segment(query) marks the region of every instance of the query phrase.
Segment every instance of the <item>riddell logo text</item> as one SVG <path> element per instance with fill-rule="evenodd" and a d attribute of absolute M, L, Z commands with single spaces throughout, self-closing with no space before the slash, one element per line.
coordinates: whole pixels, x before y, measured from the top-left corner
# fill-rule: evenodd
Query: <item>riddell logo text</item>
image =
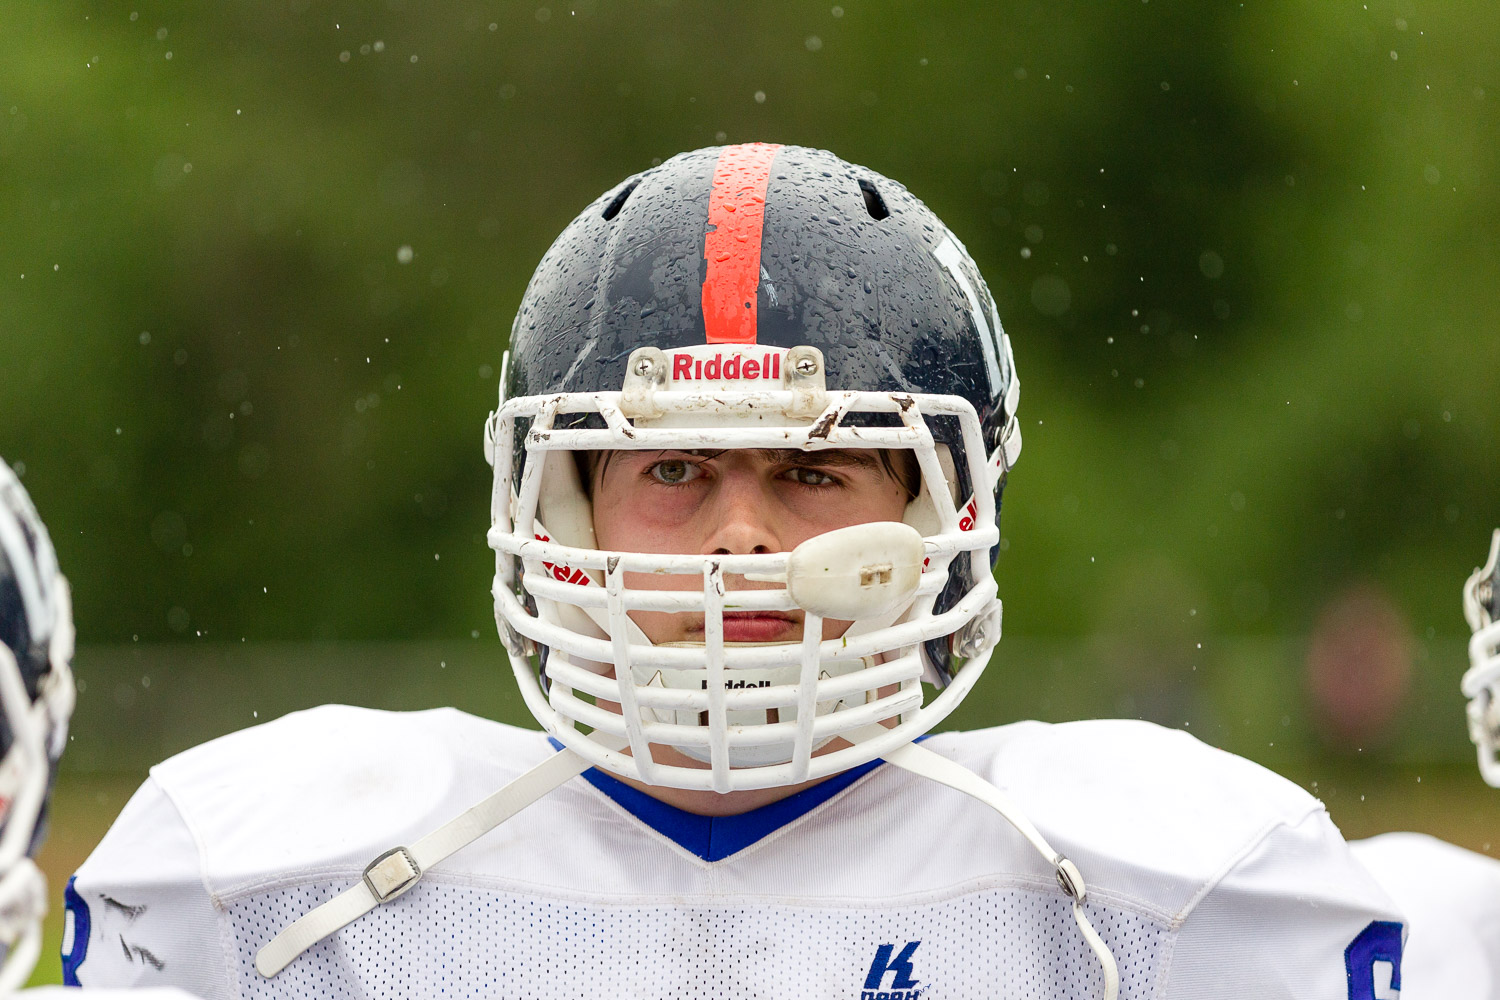
<path fill-rule="evenodd" d="M 578 585 L 587 585 L 593 583 L 584 571 L 565 565 L 556 565 L 543 560 L 542 564 L 544 571 L 558 581 Z M 551 541 L 550 537 L 537 532 L 533 537 L 537 540 L 546 542 Z"/>
<path fill-rule="evenodd" d="M 977 504 L 974 499 L 970 499 L 964 509 L 963 514 L 959 521 L 959 527 L 961 531 L 968 531 L 973 529 L 977 515 Z"/>
<path fill-rule="evenodd" d="M 721 353 L 707 359 L 695 358 L 685 354 L 673 354 L 672 380 L 780 380 L 780 354 L 769 353 L 758 359 L 732 354 L 726 358 Z"/>
<path fill-rule="evenodd" d="M 723 687 L 727 690 L 733 690 L 751 688 L 763 688 L 771 686 L 771 682 L 767 680 L 756 681 L 736 680 L 726 680 Z M 706 680 L 700 681 L 701 689 L 706 689 L 708 685 Z"/>
<path fill-rule="evenodd" d="M 977 503 L 974 499 L 970 499 L 965 506 L 959 521 L 959 530 L 964 531 L 970 531 L 975 527 L 977 516 Z M 924 558 L 923 565 L 924 573 L 930 564 L 930 558 Z"/>

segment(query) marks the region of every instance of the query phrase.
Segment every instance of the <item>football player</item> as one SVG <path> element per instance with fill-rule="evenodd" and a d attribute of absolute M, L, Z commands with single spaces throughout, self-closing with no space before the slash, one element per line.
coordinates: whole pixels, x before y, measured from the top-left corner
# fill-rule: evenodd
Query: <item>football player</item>
<path fill-rule="evenodd" d="M 434 995 L 533 997 L 948 997 L 1377 998 L 1399 987 L 1403 928 L 1396 910 L 1350 854 L 1319 802 L 1265 770 L 1177 733 L 1139 722 L 1029 723 L 921 739 L 975 687 L 1001 631 L 995 580 L 1000 494 L 1021 449 L 1013 352 L 983 278 L 958 237 L 899 183 L 817 149 L 751 143 L 685 153 L 620 183 L 582 211 L 544 256 L 521 302 L 485 447 L 494 471 L 491 533 L 497 622 L 526 702 L 546 733 L 523 731 L 449 710 L 396 714 L 328 706 L 225 737 L 160 764 L 77 875 L 72 906 L 93 931 L 72 958 L 79 983 L 181 982 L 214 997 Z"/>
<path fill-rule="evenodd" d="M 1455 846 L 1432 837 L 1413 833 L 1391 833 L 1351 844 L 1357 857 L 1370 869 L 1410 919 L 1412 928 L 1403 973 L 1410 996 L 1458 1000 L 1500 997 L 1500 861 Z M 1471 666 L 1462 679 L 1470 735 L 1478 750 L 1479 769 L 1486 783 L 1500 788 L 1500 622 L 1500 532 L 1494 532 L 1487 562 L 1469 577 L 1463 591 L 1464 612 L 1473 633 L 1469 648 Z"/>
<path fill-rule="evenodd" d="M 44 837 L 47 805 L 58 760 L 66 743 L 68 722 L 75 699 L 70 665 L 74 638 L 68 583 L 60 573 L 51 541 L 24 488 L 6 463 L 0 459 L 0 996 L 9 996 L 29 978 L 40 950 L 42 918 L 47 909 L 46 881 L 33 859 Z M 124 993 L 135 1000 L 186 998 L 180 991 L 163 989 Z M 116 995 L 119 991 L 67 992 L 67 997 Z M 55 995 L 50 989 L 25 992 L 27 999 Z"/>

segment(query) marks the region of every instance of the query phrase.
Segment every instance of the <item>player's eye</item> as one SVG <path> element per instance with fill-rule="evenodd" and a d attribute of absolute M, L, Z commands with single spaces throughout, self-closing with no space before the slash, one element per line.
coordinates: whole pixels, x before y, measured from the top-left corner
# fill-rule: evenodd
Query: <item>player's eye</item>
<path fill-rule="evenodd" d="M 822 470 L 808 467 L 794 466 L 787 471 L 786 475 L 793 481 L 803 485 L 816 486 L 832 485 L 838 482 L 835 478 Z"/>
<path fill-rule="evenodd" d="M 682 459 L 666 459 L 652 464 L 648 469 L 648 473 L 658 482 L 668 485 L 679 485 L 693 480 L 699 477 L 701 473 L 696 464 Z"/>

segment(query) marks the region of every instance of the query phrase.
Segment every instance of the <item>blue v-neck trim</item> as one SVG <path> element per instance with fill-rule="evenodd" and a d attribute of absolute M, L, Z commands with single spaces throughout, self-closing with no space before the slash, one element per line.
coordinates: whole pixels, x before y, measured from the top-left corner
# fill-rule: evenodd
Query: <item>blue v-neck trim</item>
<path fill-rule="evenodd" d="M 594 767 L 581 774 L 591 785 L 643 823 L 701 859 L 712 862 L 728 858 L 815 809 L 885 762 L 877 759 L 848 770 L 783 799 L 738 815 L 710 817 L 687 812 L 662 802 Z M 561 750 L 563 745 L 549 737 L 554 748 Z"/>

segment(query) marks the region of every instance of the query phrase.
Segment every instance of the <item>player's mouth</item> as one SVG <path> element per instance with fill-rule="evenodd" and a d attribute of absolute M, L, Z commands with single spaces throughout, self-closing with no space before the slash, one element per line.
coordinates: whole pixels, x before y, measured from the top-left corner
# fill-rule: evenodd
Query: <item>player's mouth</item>
<path fill-rule="evenodd" d="M 723 632 L 725 642 L 770 642 L 793 641 L 800 638 L 801 622 L 782 612 L 770 611 L 749 611 L 745 612 L 725 612 L 723 616 Z"/>

